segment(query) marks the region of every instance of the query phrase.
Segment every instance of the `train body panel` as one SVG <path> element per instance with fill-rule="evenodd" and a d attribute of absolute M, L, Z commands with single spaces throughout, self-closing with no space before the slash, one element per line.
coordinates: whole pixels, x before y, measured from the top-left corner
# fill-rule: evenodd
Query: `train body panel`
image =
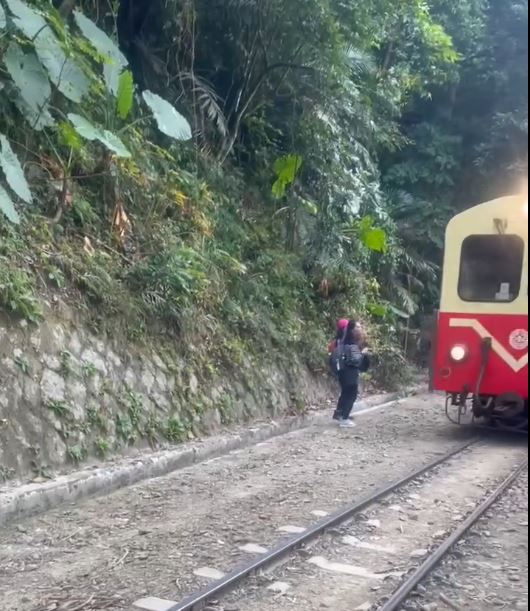
<path fill-rule="evenodd" d="M 524 315 L 479 314 L 475 315 L 443 312 L 438 317 L 438 346 L 434 374 L 435 388 L 454 394 L 460 394 L 466 387 L 470 393 L 492 396 L 498 396 L 508 392 L 514 392 L 528 400 L 528 317 Z M 480 388 L 477 387 L 481 373 L 482 363 L 482 342 L 487 338 L 491 338 L 491 347 Z M 451 357 L 451 352 L 455 346 L 464 348 L 467 354 L 461 362 L 455 362 Z"/>

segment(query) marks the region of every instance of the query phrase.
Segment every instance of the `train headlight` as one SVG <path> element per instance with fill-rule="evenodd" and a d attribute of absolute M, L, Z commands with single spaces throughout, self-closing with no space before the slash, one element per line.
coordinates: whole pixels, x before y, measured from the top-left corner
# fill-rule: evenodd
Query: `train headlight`
<path fill-rule="evenodd" d="M 454 362 L 459 363 L 465 360 L 468 354 L 468 348 L 465 346 L 460 344 L 452 347 L 450 354 L 451 358 Z"/>

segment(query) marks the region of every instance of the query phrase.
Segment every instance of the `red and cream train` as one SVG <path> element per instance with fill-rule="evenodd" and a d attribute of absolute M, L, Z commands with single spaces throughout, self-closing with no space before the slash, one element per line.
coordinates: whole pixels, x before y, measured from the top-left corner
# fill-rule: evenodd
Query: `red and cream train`
<path fill-rule="evenodd" d="M 528 431 L 528 197 L 506 197 L 474 207 L 454 217 L 447 227 L 441 302 L 433 344 L 431 384 L 433 390 L 444 391 L 447 395 L 447 415 L 461 424 L 470 408 L 473 418 L 491 426 Z"/>

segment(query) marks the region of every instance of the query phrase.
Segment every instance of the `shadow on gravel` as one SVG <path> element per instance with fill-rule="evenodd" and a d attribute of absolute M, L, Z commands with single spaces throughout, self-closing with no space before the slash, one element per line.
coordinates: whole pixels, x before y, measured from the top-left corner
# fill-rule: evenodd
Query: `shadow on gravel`
<path fill-rule="evenodd" d="M 523 448 L 528 447 L 528 435 L 515 433 L 507 431 L 488 429 L 479 427 L 470 424 L 458 426 L 442 428 L 438 431 L 437 436 L 448 441 L 464 441 L 476 437 L 484 441 L 489 441 L 504 445 L 519 447 Z"/>
<path fill-rule="evenodd" d="M 513 447 L 528 448 L 528 434 L 515 433 L 507 431 L 499 431 L 488 429 L 475 428 L 476 434 L 482 439 L 513 446 Z"/>
<path fill-rule="evenodd" d="M 479 436 L 476 428 L 470 425 L 454 426 L 450 425 L 448 426 L 442 427 L 437 431 L 436 436 L 439 438 L 449 441 L 464 441 L 469 440 L 475 437 Z"/>

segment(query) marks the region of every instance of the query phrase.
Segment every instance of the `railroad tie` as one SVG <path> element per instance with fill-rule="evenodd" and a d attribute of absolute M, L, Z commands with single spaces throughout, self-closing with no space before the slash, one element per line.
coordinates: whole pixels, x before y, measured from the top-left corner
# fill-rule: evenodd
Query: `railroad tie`
<path fill-rule="evenodd" d="M 171 601 L 154 597 L 149 597 L 136 601 L 133 605 L 134 611 L 139 609 L 143 611 L 167 611 L 173 607 L 177 604 L 175 601 Z"/>

